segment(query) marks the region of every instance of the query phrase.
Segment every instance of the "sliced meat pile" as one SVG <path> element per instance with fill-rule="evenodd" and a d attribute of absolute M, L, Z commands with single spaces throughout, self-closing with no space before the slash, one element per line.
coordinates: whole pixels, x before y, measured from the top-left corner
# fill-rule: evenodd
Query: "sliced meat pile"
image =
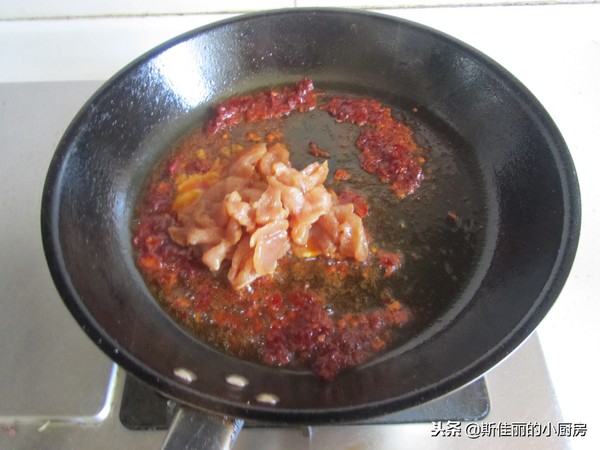
<path fill-rule="evenodd" d="M 181 246 L 193 246 L 199 250 L 203 263 L 214 272 L 228 266 L 227 278 L 236 290 L 249 285 L 257 278 L 274 272 L 280 259 L 292 249 L 297 256 L 308 257 L 323 255 L 333 258 L 352 258 L 360 262 L 366 261 L 369 251 L 368 242 L 361 218 L 356 214 L 352 203 L 341 204 L 334 192 L 326 189 L 323 184 L 328 174 L 328 162 L 310 164 L 301 171 L 291 167 L 288 149 L 282 144 L 276 144 L 268 148 L 263 142 L 241 151 L 230 163 L 223 167 L 218 166 L 211 172 L 202 175 L 203 184 L 189 191 L 190 180 L 183 180 L 178 186 L 180 193 L 173 206 L 177 213 L 178 225 L 168 229 L 171 239 Z"/>

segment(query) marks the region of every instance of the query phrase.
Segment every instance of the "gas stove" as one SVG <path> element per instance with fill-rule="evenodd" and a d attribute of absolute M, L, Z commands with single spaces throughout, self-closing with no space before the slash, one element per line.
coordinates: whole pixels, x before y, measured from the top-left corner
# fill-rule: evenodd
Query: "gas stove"
<path fill-rule="evenodd" d="M 53 285 L 44 258 L 39 227 L 40 200 L 47 167 L 60 137 L 77 111 L 102 83 L 95 81 L 42 83 L 0 84 L 0 129 L 2 161 L 0 172 L 3 185 L 0 190 L 3 212 L 0 216 L 2 250 L 0 254 L 0 339 L 0 449 L 98 449 L 111 448 L 145 449 L 160 448 L 178 405 L 153 391 L 120 368 L 94 346 L 67 311 Z M 474 437 L 466 433 L 466 424 L 479 424 L 479 429 L 522 423 L 531 427 L 557 424 L 562 420 L 537 336 L 533 334 L 521 347 L 482 378 L 461 389 L 429 403 L 394 414 L 359 423 L 305 427 L 289 427 L 247 422 L 234 445 L 236 449 L 298 449 L 313 448 L 392 449 L 410 443 L 410 448 L 466 448 L 508 445 L 503 440 L 511 437 Z M 558 436 L 543 438 L 532 435 L 509 441 L 511 448 L 529 448 L 543 443 L 545 448 L 565 448 L 569 442 Z"/>

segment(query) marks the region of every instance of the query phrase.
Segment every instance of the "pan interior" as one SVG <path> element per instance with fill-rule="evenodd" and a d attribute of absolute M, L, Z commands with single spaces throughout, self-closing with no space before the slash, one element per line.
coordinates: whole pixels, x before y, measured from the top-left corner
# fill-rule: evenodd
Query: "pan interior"
<path fill-rule="evenodd" d="M 534 328 L 556 298 L 572 262 L 579 229 L 578 191 L 572 163 L 565 145 L 550 118 L 533 97 L 510 74 L 473 49 L 425 27 L 376 14 L 335 10 L 295 10 L 240 17 L 189 33 L 146 54 L 109 81 L 84 107 L 62 138 L 47 176 L 42 208 L 44 246 L 52 275 L 65 303 L 90 337 L 119 364 L 171 397 L 190 404 L 228 414 L 259 419 L 314 423 L 371 416 L 414 405 L 452 390 L 482 374 L 514 349 Z M 371 96 L 393 107 L 415 129 L 421 145 L 431 152 L 426 182 L 411 198 L 374 205 L 382 225 L 404 250 L 427 256 L 405 268 L 406 279 L 398 279 L 398 290 L 415 292 L 415 302 L 431 313 L 398 347 L 364 367 L 342 373 L 333 383 L 324 383 L 310 374 L 267 367 L 230 357 L 200 343 L 162 312 L 133 263 L 130 225 L 135 202 L 150 171 L 173 142 L 208 117 L 212 107 L 224 98 L 256 89 L 293 82 L 305 76 L 311 77 L 320 90 Z M 324 148 L 352 134 L 315 112 L 308 121 L 287 121 L 293 154 L 300 158 L 307 134 L 320 136 Z M 231 374 L 240 374 L 250 382 L 245 389 L 235 389 L 224 380 Z M 281 399 L 276 406 L 263 404 L 256 397 L 265 392 Z M 192 371 L 194 378 L 188 382 L 175 375 L 180 367 Z M 460 223 L 449 221 L 449 212 L 457 213 Z"/>
<path fill-rule="evenodd" d="M 351 278 L 339 293 L 332 293 L 327 302 L 330 307 L 350 312 L 367 310 L 380 304 L 380 294 L 385 291 L 410 309 L 410 322 L 398 329 L 387 352 L 394 350 L 393 354 L 407 350 L 448 324 L 468 301 L 469 287 L 473 282 L 477 268 L 481 266 L 487 226 L 485 185 L 476 154 L 462 139 L 423 107 L 412 104 L 408 99 L 396 98 L 385 92 L 370 93 L 384 105 L 393 107 L 393 115 L 415 131 L 415 137 L 427 160 L 424 181 L 414 194 L 400 199 L 388 185 L 360 168 L 359 151 L 354 144 L 360 131 L 358 126 L 336 122 L 327 112 L 318 109 L 304 113 L 295 112 L 283 120 L 239 125 L 228 131 L 232 143 L 247 143 L 246 134 L 264 128 L 281 130 L 294 167 L 300 168 L 325 159 L 316 157 L 307 150 L 313 141 L 330 154 L 326 159 L 330 170 L 327 185 L 338 192 L 348 189 L 362 193 L 369 206 L 369 213 L 364 219 L 365 226 L 371 237 L 371 248 L 394 251 L 402 255 L 402 267 L 391 276 L 380 280 L 376 286 L 361 284 L 359 279 Z M 157 169 L 165 165 L 172 156 L 182 151 L 196 151 L 205 132 L 206 117 L 211 115 L 210 107 L 208 114 L 203 110 L 194 113 L 198 118 L 182 136 L 177 137 L 159 153 L 168 156 L 156 165 Z M 367 95 L 361 86 L 331 85 L 325 84 L 316 88 L 322 95 L 352 97 Z M 166 311 L 192 335 L 201 339 L 202 331 L 191 317 L 182 319 L 165 307 Z M 338 169 L 348 170 L 354 176 L 343 182 L 335 181 L 332 174 Z M 318 278 L 304 278 L 303 283 L 320 283 Z M 147 175 L 145 186 L 153 178 Z M 147 185 L 139 194 L 146 195 Z"/>

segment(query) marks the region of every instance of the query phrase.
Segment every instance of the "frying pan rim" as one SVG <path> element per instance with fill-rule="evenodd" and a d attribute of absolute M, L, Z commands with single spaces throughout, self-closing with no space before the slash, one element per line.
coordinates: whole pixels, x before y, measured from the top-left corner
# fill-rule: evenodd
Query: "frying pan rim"
<path fill-rule="evenodd" d="M 564 197 L 565 214 L 561 244 L 549 278 L 534 303 L 538 308 L 532 308 L 515 330 L 487 354 L 456 375 L 433 388 L 429 386 L 422 392 L 415 391 L 400 400 L 396 399 L 335 410 L 335 421 L 346 420 L 372 416 L 374 410 L 382 414 L 396 410 L 399 402 L 404 407 L 409 407 L 457 389 L 493 367 L 515 350 L 534 330 L 538 323 L 536 317 L 545 315 L 564 286 L 575 257 L 581 224 L 581 199 L 574 165 L 566 144 L 552 119 L 537 99 L 524 85 L 502 66 L 478 50 L 455 38 L 432 28 L 404 19 L 380 13 L 342 8 L 290 8 L 245 14 L 222 20 L 184 33 L 157 46 L 135 59 L 103 84 L 80 109 L 65 132 L 56 149 L 64 150 L 80 122 L 91 105 L 109 91 L 112 85 L 149 58 L 179 43 L 216 28 L 259 17 L 293 13 L 330 14 L 347 14 L 359 16 L 371 16 L 432 34 L 449 42 L 488 68 L 501 80 L 512 85 L 512 93 L 517 94 L 522 105 L 533 110 L 532 116 L 542 123 L 556 149 L 555 158 L 562 163 L 559 167 Z M 58 220 L 59 197 L 57 191 L 63 172 L 63 163 L 69 154 L 57 151 L 51 161 L 43 191 L 41 222 L 43 247 L 52 277 L 68 308 L 87 335 L 108 355 L 120 365 L 142 379 L 167 393 L 185 391 L 194 394 L 194 390 L 163 377 L 142 364 L 126 351 L 82 308 L 68 273 L 64 267 L 56 224 Z M 282 417 L 294 423 L 319 423 L 332 421 L 332 411 L 293 411 L 256 405 L 246 409 L 228 403 L 225 399 L 210 399 L 203 396 L 202 404 L 220 412 L 268 421 L 281 421 Z M 121 350 L 115 355 L 115 349 Z"/>

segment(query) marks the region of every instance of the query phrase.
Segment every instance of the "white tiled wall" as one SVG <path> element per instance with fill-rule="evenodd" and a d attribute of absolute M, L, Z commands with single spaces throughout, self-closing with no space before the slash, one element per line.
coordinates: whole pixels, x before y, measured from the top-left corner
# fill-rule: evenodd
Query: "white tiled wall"
<path fill-rule="evenodd" d="M 0 5 L 0 20 L 17 20 L 47 18 L 115 16 L 194 14 L 244 12 L 256 10 L 293 7 L 321 7 L 325 6 L 373 8 L 405 8 L 474 5 L 483 6 L 509 4 L 529 4 L 596 3 L 600 0 L 371 0 L 224 0 L 216 1 L 194 0 L 78 0 L 34 0 L 30 1 L 16 0 L 1 0 Z"/>
<path fill-rule="evenodd" d="M 581 3 L 586 3 L 586 1 L 570 0 L 375 0 L 371 1 L 365 0 L 330 0 L 325 2 L 327 6 L 342 7 L 383 8 L 421 8 L 426 7 L 465 6 L 482 6 L 513 5 L 558 4 Z M 296 6 L 301 7 L 309 6 L 314 7 L 323 6 L 324 1 L 314 0 L 296 0 Z M 591 0 L 591 2 L 599 2 L 600 0 Z"/>
<path fill-rule="evenodd" d="M 219 0 L 215 1 L 195 0 L 105 0 L 101 1 L 93 0 L 35 0 L 26 2 L 21 0 L 1 0 L 0 5 L 0 18 L 31 18 L 54 17 L 106 16 L 121 15 L 147 15 L 186 14 L 232 12 L 240 12 L 263 9 L 294 7 L 294 0 Z"/>

